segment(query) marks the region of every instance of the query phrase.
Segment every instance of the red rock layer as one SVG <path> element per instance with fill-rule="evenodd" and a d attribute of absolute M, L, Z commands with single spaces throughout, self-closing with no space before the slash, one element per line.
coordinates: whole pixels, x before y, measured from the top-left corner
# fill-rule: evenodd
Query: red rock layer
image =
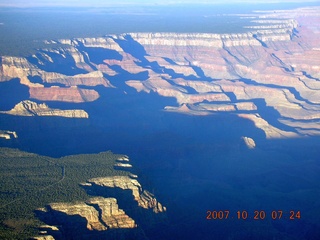
<path fill-rule="evenodd" d="M 90 102 L 95 100 L 99 98 L 99 94 L 94 90 L 88 89 L 81 89 L 73 87 L 69 88 L 52 87 L 50 88 L 34 87 L 30 87 L 29 94 L 30 92 L 30 98 L 31 98 L 44 101 L 55 101 L 72 102 L 76 103 L 85 102 Z"/>

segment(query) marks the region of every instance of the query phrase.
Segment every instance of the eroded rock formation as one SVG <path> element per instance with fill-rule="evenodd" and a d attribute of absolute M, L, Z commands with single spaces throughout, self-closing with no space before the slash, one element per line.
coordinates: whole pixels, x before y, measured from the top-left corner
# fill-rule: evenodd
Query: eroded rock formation
<path fill-rule="evenodd" d="M 245 141 L 244 142 L 246 145 L 248 149 L 254 149 L 256 146 L 255 141 L 251 138 L 247 137 L 243 137 L 241 138 Z"/>
<path fill-rule="evenodd" d="M 73 102 L 77 103 L 84 102 L 88 102 L 93 101 L 99 98 L 99 95 L 95 90 L 91 89 L 84 89 L 76 87 L 63 88 L 55 86 L 52 86 L 48 88 L 40 87 L 30 87 L 29 94 L 30 92 L 30 98 L 35 99 L 37 99 L 43 101 L 54 101 Z"/>
<path fill-rule="evenodd" d="M 123 210 L 119 209 L 116 198 L 107 198 L 97 197 L 95 198 L 90 198 L 87 202 L 69 203 L 53 203 L 47 206 L 46 211 L 50 211 L 54 216 L 55 214 L 56 219 L 60 219 L 60 224 L 65 225 L 77 225 L 73 221 L 69 223 L 65 222 L 65 219 L 58 213 L 64 213 L 69 216 L 77 215 L 84 219 L 85 219 L 87 229 L 90 230 L 104 231 L 110 228 L 134 228 L 136 225 L 133 219 L 127 216 Z"/>
<path fill-rule="evenodd" d="M 13 138 L 18 138 L 18 136 L 16 132 L 15 131 L 1 130 L 0 131 L 0 138 L 3 138 L 9 140 Z"/>
<path fill-rule="evenodd" d="M 118 208 L 117 200 L 113 198 L 94 197 L 96 198 L 91 198 L 85 202 L 65 203 L 51 203 L 46 208 L 38 209 L 38 214 L 45 215 L 47 219 L 54 219 L 54 223 L 59 227 L 54 226 L 46 227 L 48 228 L 41 227 L 39 232 L 43 234 L 42 239 L 54 239 L 52 236 L 54 236 L 59 239 L 70 238 L 75 238 L 84 239 L 89 237 L 93 237 L 95 233 L 99 232 L 108 231 L 109 229 L 124 228 L 135 228 L 136 226 L 135 221 L 127 215 L 123 210 Z M 53 235 L 47 235 L 49 233 Z"/>
<path fill-rule="evenodd" d="M 142 187 L 138 181 L 138 180 L 129 176 L 115 176 L 111 177 L 108 177 L 96 178 L 88 180 L 88 184 L 89 183 L 99 186 L 111 188 L 119 188 L 125 190 L 131 190 L 135 201 L 137 202 L 140 207 L 147 209 L 151 209 L 156 213 L 162 212 L 166 211 L 166 209 L 162 204 L 158 202 L 154 195 L 147 191 L 148 190 L 143 190 Z"/>
<path fill-rule="evenodd" d="M 40 104 L 27 100 L 21 102 L 14 107 L 14 108 L 9 111 L 1 111 L 0 113 L 22 116 L 55 116 L 73 118 L 88 118 L 88 114 L 83 110 L 68 110 L 52 109 L 47 106 L 49 105 L 43 104 L 45 103 Z"/>

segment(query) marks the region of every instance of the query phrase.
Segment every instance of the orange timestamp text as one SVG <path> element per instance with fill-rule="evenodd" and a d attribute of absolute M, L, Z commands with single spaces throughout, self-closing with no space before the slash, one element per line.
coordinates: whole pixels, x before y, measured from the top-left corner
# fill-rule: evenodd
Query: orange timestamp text
<path fill-rule="evenodd" d="M 267 219 L 278 220 L 282 219 L 293 220 L 299 220 L 301 217 L 301 211 L 299 210 L 288 210 L 290 211 L 276 210 L 269 211 L 259 210 L 250 211 L 244 210 L 240 210 L 232 212 L 228 210 L 208 210 L 206 213 L 206 219 L 209 220 L 217 220 L 232 219 L 245 220 L 249 219 L 254 220 L 262 220 Z"/>

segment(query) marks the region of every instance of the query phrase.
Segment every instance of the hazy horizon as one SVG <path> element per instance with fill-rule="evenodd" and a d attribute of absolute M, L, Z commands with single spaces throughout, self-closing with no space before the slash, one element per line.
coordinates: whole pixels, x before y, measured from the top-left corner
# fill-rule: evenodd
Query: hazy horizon
<path fill-rule="evenodd" d="M 104 7 L 120 5 L 130 6 L 135 5 L 161 5 L 184 4 L 235 4 L 233 3 L 242 4 L 260 4 L 267 3 L 265 4 L 274 3 L 299 3 L 302 1 L 294 0 L 282 0 L 284 1 L 276 0 L 269 1 L 265 0 L 231 0 L 227 2 L 222 0 L 197 0 L 199 1 L 191 0 L 187 0 L 183 1 L 179 0 L 148 0 L 150 1 L 142 0 L 135 0 L 131 1 L 127 0 L 118 1 L 116 2 L 108 0 L 103 2 L 98 0 L 89 1 L 85 0 L 58 0 L 54 1 L 48 0 L 35 0 L 31 1 L 15 0 L 0 0 L 0 7 Z M 315 3 L 320 1 L 314 0 L 310 0 L 305 2 Z"/>

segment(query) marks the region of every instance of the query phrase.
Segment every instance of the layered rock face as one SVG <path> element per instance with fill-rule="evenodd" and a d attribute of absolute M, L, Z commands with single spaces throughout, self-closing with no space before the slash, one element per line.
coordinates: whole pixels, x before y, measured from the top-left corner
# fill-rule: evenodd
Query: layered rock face
<path fill-rule="evenodd" d="M 90 231 L 96 231 L 101 232 L 109 229 L 122 228 L 135 228 L 136 226 L 135 221 L 127 215 L 123 210 L 118 208 L 117 200 L 113 198 L 94 197 L 85 202 L 69 203 L 53 203 L 47 206 L 46 208 L 37 210 L 47 215 L 47 217 L 54 219 L 55 224 L 62 226 L 63 233 L 55 226 L 51 226 L 49 227 L 58 229 L 54 231 L 51 229 L 48 231 L 39 231 L 44 235 L 35 239 L 50 239 L 51 236 L 54 239 L 52 235 L 47 235 L 48 232 L 56 236 L 56 238 L 61 239 L 72 236 L 73 238 L 84 239 L 90 236 Z"/>
<path fill-rule="evenodd" d="M 107 198 L 97 197 L 95 198 L 90 198 L 87 202 L 71 203 L 53 203 L 49 205 L 46 210 L 51 212 L 59 221 L 59 213 L 64 213 L 69 216 L 78 215 L 86 220 L 86 229 L 91 230 L 103 231 L 112 228 L 132 228 L 136 227 L 134 220 L 127 216 L 123 210 L 119 209 L 116 198 Z M 69 227 L 78 225 L 72 220 L 68 225 Z M 66 223 L 62 218 L 60 224 L 66 225 Z"/>
<path fill-rule="evenodd" d="M 93 86 L 102 85 L 106 87 L 111 86 L 107 80 L 103 76 L 102 72 L 98 71 L 94 71 L 83 74 L 76 74 L 73 72 L 69 73 L 74 75 L 70 76 L 56 72 L 51 71 L 51 68 L 47 69 L 44 65 L 43 61 L 54 62 L 49 56 L 44 56 L 46 53 L 41 53 L 41 60 L 35 56 L 29 59 L 25 58 L 11 57 L 3 56 L 0 74 L 0 81 L 6 81 L 15 78 L 20 78 L 20 82 L 30 88 L 30 98 L 46 101 L 82 102 L 94 101 L 99 98 L 99 94 L 94 90 L 85 88 L 85 86 Z M 60 68 L 67 67 L 75 68 L 66 61 L 65 66 L 57 66 L 54 68 L 57 72 Z M 39 60 L 36 65 L 29 62 L 33 59 Z M 41 79 L 36 82 L 32 82 L 33 76 Z M 84 86 L 84 87 L 78 89 L 77 85 Z M 49 87 L 45 87 L 45 85 L 50 85 Z M 68 53 L 73 56 L 71 52 Z M 39 68 L 43 66 L 43 69 Z"/>
<path fill-rule="evenodd" d="M 319 28 L 315 23 L 311 23 L 310 19 L 320 21 L 319 9 L 305 8 L 296 10 L 264 12 L 259 12 L 245 16 L 253 18 L 251 26 L 245 26 L 251 31 L 244 34 L 219 35 L 215 34 L 183 34 L 161 33 L 140 33 L 130 34 L 132 38 L 143 46 L 147 54 L 151 56 L 153 60 L 162 59 L 157 61 L 162 69 L 156 73 L 149 74 L 150 78 L 145 81 L 127 81 L 128 85 L 135 88 L 139 91 L 154 91 L 163 96 L 175 97 L 179 106 L 167 106 L 166 110 L 188 114 L 205 115 L 220 112 L 233 112 L 254 122 L 256 126 L 264 131 L 267 138 L 274 138 L 295 137 L 320 134 L 320 129 L 318 124 L 320 107 L 319 102 L 320 97 L 319 72 L 320 60 L 318 52 L 320 39 Z M 280 117 L 274 118 L 263 118 L 265 107 L 270 107 Z M 171 65 L 191 69 L 184 72 L 185 77 L 181 77 L 178 72 L 169 71 Z M 259 101 L 264 100 L 264 107 Z M 192 73 L 195 69 L 196 74 Z"/>
<path fill-rule="evenodd" d="M 151 209 L 156 213 L 162 212 L 166 211 L 166 207 L 162 206 L 162 204 L 157 201 L 153 194 L 146 190 L 143 190 L 139 182 L 135 179 L 131 177 L 127 176 L 112 176 L 114 177 L 110 177 L 96 178 L 88 180 L 88 183 L 104 187 L 113 188 L 119 188 L 125 190 L 131 190 L 135 201 L 137 202 L 140 207 L 147 209 Z"/>
<path fill-rule="evenodd" d="M 34 102 L 27 100 L 21 102 L 14 107 L 14 108 L 9 111 L 1 111 L 0 113 L 11 114 L 9 115 L 28 116 L 55 116 L 71 118 L 88 118 L 88 114 L 83 110 L 68 110 L 52 109 L 47 106 L 49 105 L 43 104 L 38 104 Z"/>
<path fill-rule="evenodd" d="M 62 88 L 54 86 L 49 88 L 30 87 L 30 98 L 37 99 L 43 101 L 48 101 L 48 100 L 52 101 L 73 102 L 78 103 L 82 102 L 93 101 L 99 98 L 99 94 L 94 90 L 88 89 L 82 89 L 75 87 L 66 88 Z"/>
<path fill-rule="evenodd" d="M 45 207 L 37 210 L 37 214 L 42 220 L 51 225 L 45 225 L 40 227 L 39 236 L 34 239 L 99 239 L 112 238 L 116 236 L 126 237 L 125 233 L 119 233 L 119 235 L 111 235 L 115 233 L 115 230 L 109 235 L 111 229 L 118 230 L 138 228 L 139 226 L 134 217 L 146 219 L 151 216 L 154 222 L 155 215 L 166 211 L 166 208 L 157 200 L 155 196 L 143 188 L 138 180 L 138 176 L 127 171 L 127 175 L 102 177 L 91 179 L 84 183 L 79 183 L 83 188 L 96 197 L 91 197 L 85 201 L 56 203 L 50 203 Z M 130 214 L 119 207 L 117 198 L 112 197 L 100 196 L 101 194 L 97 191 L 97 187 L 104 190 L 117 188 L 124 192 L 128 190 L 132 192 L 133 199 L 125 194 L 123 195 L 125 204 L 122 202 L 122 207 L 130 210 Z M 129 162 L 128 156 L 120 156 L 114 166 L 118 168 L 117 162 Z M 119 200 L 121 196 L 117 195 Z M 131 213 L 135 216 L 130 216 Z M 125 169 L 128 167 L 121 167 Z M 144 211 L 137 211 L 141 209 Z M 148 214 L 147 216 L 140 216 Z"/>
<path fill-rule="evenodd" d="M 218 112 L 229 112 L 251 120 L 264 131 L 267 138 L 299 137 L 320 134 L 319 120 L 320 116 L 320 68 L 319 47 L 320 37 L 319 30 L 320 12 L 318 7 L 291 10 L 271 11 L 260 11 L 240 16 L 252 19 L 251 26 L 244 26 L 249 32 L 238 34 L 180 33 L 131 33 L 95 38 L 49 41 L 49 44 L 60 43 L 66 46 L 46 49 L 28 58 L 2 57 L 0 76 L 1 81 L 7 81 L 13 78 L 20 78 L 21 83 L 29 87 L 30 97 L 44 101 L 50 100 L 72 102 L 95 101 L 100 95 L 92 87 L 99 85 L 106 87 L 114 87 L 108 79 L 121 79 L 129 74 L 133 79 L 126 80 L 126 86 L 149 93 L 154 92 L 164 97 L 174 97 L 178 103 L 174 106 L 166 106 L 165 110 L 188 114 L 203 115 L 214 114 Z M 137 79 L 134 75 L 143 73 L 148 76 L 143 80 Z"/>

